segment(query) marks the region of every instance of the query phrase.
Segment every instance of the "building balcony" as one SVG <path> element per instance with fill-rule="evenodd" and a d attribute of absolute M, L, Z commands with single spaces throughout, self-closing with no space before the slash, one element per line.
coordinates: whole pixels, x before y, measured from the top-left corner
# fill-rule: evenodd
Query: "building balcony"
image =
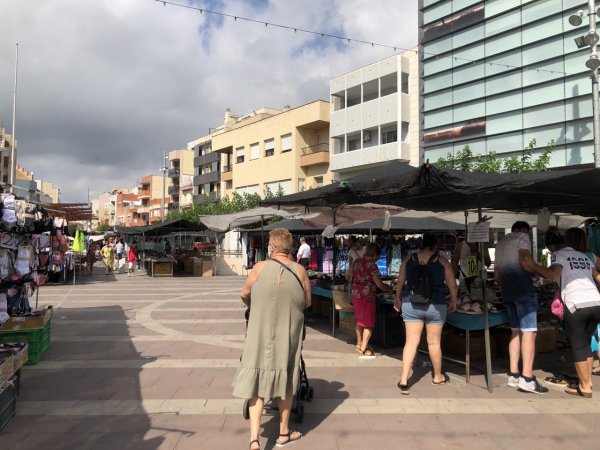
<path fill-rule="evenodd" d="M 141 199 L 150 199 L 151 197 L 151 191 L 149 190 L 139 190 L 138 193 L 138 198 Z"/>
<path fill-rule="evenodd" d="M 179 202 L 171 202 L 170 204 L 169 202 L 168 209 L 170 211 L 174 211 L 179 209 Z"/>
<path fill-rule="evenodd" d="M 216 183 L 221 181 L 220 175 L 221 175 L 219 171 L 215 171 L 213 172 L 207 173 L 199 175 L 194 176 L 193 183 L 194 185 L 198 186 L 211 183 Z"/>
<path fill-rule="evenodd" d="M 172 168 L 168 170 L 167 175 L 170 178 L 178 178 L 180 174 L 180 169 L 176 168 Z"/>
<path fill-rule="evenodd" d="M 141 206 L 137 208 L 137 213 L 140 215 L 147 215 L 151 211 L 151 207 L 149 206 Z"/>
<path fill-rule="evenodd" d="M 232 181 L 233 177 L 233 167 L 234 166 L 230 165 L 228 166 L 224 166 L 221 175 L 221 181 Z"/>
<path fill-rule="evenodd" d="M 192 190 L 194 185 L 193 184 L 189 184 L 189 185 L 184 186 L 180 186 L 182 187 L 180 188 L 182 192 L 186 192 L 187 191 Z"/>
<path fill-rule="evenodd" d="M 218 192 L 212 192 L 208 194 L 203 194 L 195 195 L 193 196 L 193 200 L 195 204 L 204 204 L 216 202 L 220 199 L 220 196 Z"/>
<path fill-rule="evenodd" d="M 167 191 L 168 193 L 168 195 L 178 195 L 180 186 L 178 185 L 171 185 L 173 186 L 169 186 Z"/>
<path fill-rule="evenodd" d="M 302 148 L 302 153 L 300 156 L 300 160 L 299 162 L 301 167 L 309 167 L 324 164 L 329 164 L 330 159 L 329 150 L 329 144 L 325 143 L 315 145 Z"/>
<path fill-rule="evenodd" d="M 193 160 L 193 165 L 194 167 L 198 167 L 200 166 L 200 162 L 201 158 L 200 156 L 195 156 Z"/>

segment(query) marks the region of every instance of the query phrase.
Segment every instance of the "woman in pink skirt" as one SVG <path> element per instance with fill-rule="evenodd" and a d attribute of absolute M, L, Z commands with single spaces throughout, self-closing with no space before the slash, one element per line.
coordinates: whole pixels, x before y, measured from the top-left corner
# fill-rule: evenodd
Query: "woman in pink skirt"
<path fill-rule="evenodd" d="M 356 321 L 356 329 L 357 341 L 356 350 L 360 358 L 367 359 L 375 358 L 375 354 L 368 344 L 372 334 L 372 330 L 375 325 L 376 307 L 376 287 L 387 292 L 391 291 L 390 287 L 381 281 L 379 269 L 375 263 L 380 256 L 381 250 L 379 246 L 374 243 L 369 243 L 366 248 L 365 255 L 354 261 L 351 270 L 347 271 L 348 277 L 352 276 L 352 300 Z"/>

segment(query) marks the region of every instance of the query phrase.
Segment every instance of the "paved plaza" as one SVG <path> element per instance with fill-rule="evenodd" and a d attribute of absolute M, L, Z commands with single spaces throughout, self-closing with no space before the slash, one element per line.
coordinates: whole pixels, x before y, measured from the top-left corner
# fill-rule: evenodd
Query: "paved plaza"
<path fill-rule="evenodd" d="M 232 398 L 231 382 L 238 364 L 245 332 L 244 309 L 238 295 L 244 279 L 240 277 L 213 277 L 151 278 L 141 275 L 129 279 L 125 274 L 106 276 L 99 270 L 76 285 L 44 286 L 40 291 L 40 303 L 54 306 L 51 346 L 38 365 L 25 367 L 16 418 L 0 437 L 0 448 L 41 450 L 64 449 L 179 449 L 248 449 L 248 422 L 242 418 L 242 400 Z M 592 400 L 573 397 L 553 388 L 547 396 L 520 393 L 503 385 L 505 378 L 501 362 L 494 370 L 494 394 L 486 392 L 483 376 L 475 374 L 470 385 L 464 382 L 464 368 L 458 365 L 446 365 L 451 382 L 443 386 L 432 386 L 425 359 L 418 361 L 413 378 L 416 382 L 409 396 L 401 396 L 396 386 L 401 366 L 401 349 L 386 351 L 374 361 L 359 361 L 345 337 L 332 338 L 324 321 L 312 318 L 309 322 L 303 353 L 310 381 L 316 391 L 314 401 L 305 404 L 305 421 L 296 427 L 306 435 L 291 448 L 317 450 L 430 448 L 525 449 L 597 449 L 600 445 L 600 390 Z M 263 418 L 262 448 L 274 448 L 278 418 L 269 414 Z M 538 377 L 545 373 L 538 367 Z"/>

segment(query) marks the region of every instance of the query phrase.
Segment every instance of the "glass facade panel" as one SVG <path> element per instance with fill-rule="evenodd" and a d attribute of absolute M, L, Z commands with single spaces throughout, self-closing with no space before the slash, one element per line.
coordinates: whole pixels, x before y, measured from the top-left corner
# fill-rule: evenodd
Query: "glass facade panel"
<path fill-rule="evenodd" d="M 562 12 L 563 5 L 562 4 L 562 0 L 546 0 L 540 1 L 538 0 L 522 7 L 522 23 L 525 24 L 542 18 L 555 13 Z"/>
<path fill-rule="evenodd" d="M 501 133 L 512 132 L 522 129 L 522 114 L 520 110 L 510 112 L 493 116 L 487 118 L 486 131 L 489 135 Z"/>
<path fill-rule="evenodd" d="M 567 142 L 577 142 L 589 140 L 593 140 L 593 121 L 591 117 L 590 118 L 569 122 L 566 127 L 566 138 Z"/>
<path fill-rule="evenodd" d="M 591 83 L 590 79 L 586 78 L 578 78 L 580 77 L 565 81 L 565 97 L 568 98 L 575 97 L 583 95 L 591 95 Z"/>
<path fill-rule="evenodd" d="M 512 70 L 515 68 L 521 67 L 522 63 L 521 60 L 522 58 L 520 49 L 519 49 L 497 56 L 486 59 L 486 63 L 485 68 L 486 76 L 490 76 Z"/>
<path fill-rule="evenodd" d="M 458 122 L 485 116 L 485 103 L 478 101 L 454 107 L 454 121 Z"/>
<path fill-rule="evenodd" d="M 488 151 L 492 151 L 498 154 L 514 152 L 515 151 L 519 151 L 523 149 L 523 140 L 521 131 L 516 133 L 507 134 L 496 136 L 492 136 L 487 138 L 487 147 Z"/>
<path fill-rule="evenodd" d="M 484 38 L 484 23 L 471 27 L 463 31 L 458 32 L 453 34 L 452 39 L 452 45 L 454 49 L 462 46 L 471 44 L 479 41 Z"/>
<path fill-rule="evenodd" d="M 558 15 L 537 23 L 524 27 L 522 33 L 523 45 L 544 39 L 551 36 L 560 35 L 563 29 L 563 19 L 562 15 Z"/>
<path fill-rule="evenodd" d="M 486 81 L 486 95 L 493 95 L 499 93 L 508 91 L 514 89 L 521 88 L 521 83 L 522 75 L 520 70 L 513 72 L 496 77 L 492 78 L 488 78 Z"/>
<path fill-rule="evenodd" d="M 505 32 L 516 27 L 520 26 L 520 17 L 521 13 L 519 9 L 510 12 L 499 16 L 494 18 L 487 21 L 485 25 L 485 36 L 488 37 Z M 486 3 L 486 16 L 487 14 L 488 5 Z M 503 3 L 509 3 L 504 1 Z"/>
<path fill-rule="evenodd" d="M 556 122 L 560 122 L 565 120 L 565 112 L 564 101 L 562 101 L 554 104 L 541 106 L 524 110 L 523 119 L 524 128 L 529 128 L 534 127 L 546 125 L 549 121 Z"/>
<path fill-rule="evenodd" d="M 452 82 L 452 73 L 448 72 L 449 73 L 442 74 L 425 79 L 424 84 L 424 92 L 427 93 L 447 88 L 447 87 L 451 86 Z"/>
<path fill-rule="evenodd" d="M 528 145 L 532 139 L 536 139 L 536 149 L 540 151 L 544 150 L 550 141 L 554 140 L 556 145 L 563 145 L 565 142 L 565 125 L 564 124 L 556 124 L 549 126 L 526 130 L 524 133 L 524 145 Z"/>
<path fill-rule="evenodd" d="M 445 53 L 452 50 L 452 39 L 451 34 L 435 41 L 427 43 L 423 46 L 423 52 L 424 58 L 427 58 Z"/>
<path fill-rule="evenodd" d="M 523 49 L 523 65 L 531 64 L 554 57 L 563 55 L 564 51 L 563 40 L 561 36 L 556 37 L 556 38 L 536 44 L 531 45 Z"/>
<path fill-rule="evenodd" d="M 484 45 L 481 43 L 468 48 L 456 51 L 453 52 L 453 66 L 456 67 L 467 64 L 472 64 L 473 61 L 483 60 L 484 56 Z"/>
<path fill-rule="evenodd" d="M 486 142 L 485 138 L 480 138 L 482 139 L 475 140 L 456 142 L 454 145 L 454 151 L 455 153 L 464 149 L 464 147 L 468 145 L 473 154 L 485 154 L 487 151 L 486 146 Z"/>
<path fill-rule="evenodd" d="M 427 111 L 451 105 L 453 101 L 453 97 L 452 90 L 447 90 L 445 91 L 438 92 L 424 96 L 424 110 Z"/>
<path fill-rule="evenodd" d="M 486 113 L 489 115 L 497 114 L 516 109 L 521 109 L 523 100 L 521 90 L 512 92 L 500 94 L 500 95 L 492 97 L 488 97 L 486 100 Z"/>
<path fill-rule="evenodd" d="M 453 0 L 452 3 L 453 11 L 455 12 L 467 7 L 481 2 L 483 0 Z"/>
<path fill-rule="evenodd" d="M 424 11 L 423 16 L 423 23 L 427 24 L 434 21 L 439 19 L 449 14 L 451 14 L 452 10 L 452 5 L 450 1 L 444 1 Z"/>
<path fill-rule="evenodd" d="M 453 143 L 427 148 L 425 151 L 425 158 L 431 161 L 436 161 L 440 158 L 446 158 L 449 154 L 453 155 Z"/>
<path fill-rule="evenodd" d="M 584 51 L 568 54 L 564 56 L 565 66 L 565 72 L 571 75 L 584 72 L 589 72 L 589 69 L 585 65 L 585 63 L 589 57 L 589 51 L 585 50 Z"/>
<path fill-rule="evenodd" d="M 521 30 L 515 30 L 513 32 L 486 40 L 485 47 L 485 54 L 488 56 L 494 55 L 502 52 L 516 48 L 521 46 Z"/>
<path fill-rule="evenodd" d="M 427 61 L 424 65 L 423 72 L 424 70 L 424 76 L 427 76 L 441 72 L 452 68 L 453 62 L 453 58 L 450 56 L 444 56 L 446 57 L 441 57 L 433 59 Z"/>
<path fill-rule="evenodd" d="M 432 128 L 444 125 L 453 123 L 452 117 L 453 117 L 452 111 L 452 107 L 445 110 L 431 112 L 426 115 L 425 114 L 424 123 L 425 128 Z"/>
<path fill-rule="evenodd" d="M 522 0 L 487 0 L 485 6 L 485 17 L 491 17 L 513 8 L 520 6 Z"/>
<path fill-rule="evenodd" d="M 534 84 L 546 82 L 555 79 L 564 77 L 564 61 L 562 57 L 560 57 L 553 61 L 540 63 L 523 69 L 523 85 L 528 86 Z"/>
<path fill-rule="evenodd" d="M 563 9 L 565 9 L 573 7 L 582 7 L 587 6 L 587 2 L 584 0 L 563 0 Z"/>
<path fill-rule="evenodd" d="M 525 108 L 554 101 L 563 99 L 564 95 L 564 84 L 562 80 L 551 82 L 538 85 L 523 90 L 523 105 Z"/>
<path fill-rule="evenodd" d="M 476 79 L 483 78 L 485 74 L 485 67 L 483 63 L 476 64 L 471 64 L 458 69 L 454 69 L 452 73 L 452 78 L 455 85 L 458 84 L 470 82 Z M 450 87 L 450 84 L 446 85 Z"/>
<path fill-rule="evenodd" d="M 455 88 L 454 87 L 453 94 L 454 103 L 458 103 L 476 99 L 485 96 L 485 84 L 484 80 L 480 80 L 475 82 Z"/>

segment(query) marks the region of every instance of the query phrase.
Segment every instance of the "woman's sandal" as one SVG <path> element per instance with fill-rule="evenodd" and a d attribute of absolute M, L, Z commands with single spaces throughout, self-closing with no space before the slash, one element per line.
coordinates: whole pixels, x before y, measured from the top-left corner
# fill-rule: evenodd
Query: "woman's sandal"
<path fill-rule="evenodd" d="M 408 384 L 402 384 L 399 382 L 398 381 L 397 386 L 400 389 L 400 393 L 404 395 L 409 395 L 409 389 Z"/>
<path fill-rule="evenodd" d="M 301 432 L 294 430 L 289 429 L 288 433 L 284 434 L 280 434 L 279 437 L 287 437 L 287 441 L 283 442 L 279 439 L 276 440 L 276 446 L 279 447 L 283 447 L 294 442 L 298 440 L 303 436 Z M 294 438 L 293 439 L 291 435 L 294 433 L 298 433 L 298 436 Z"/>
<path fill-rule="evenodd" d="M 586 398 L 592 398 L 592 392 L 585 392 L 581 391 L 579 385 L 570 385 L 565 388 L 565 393 L 572 395 L 580 396 Z"/>
<path fill-rule="evenodd" d="M 442 372 L 443 380 L 438 382 L 434 381 L 433 376 L 432 374 L 432 385 L 442 385 L 448 383 L 450 380 L 449 376 L 445 373 L 443 373 Z"/>
<path fill-rule="evenodd" d="M 359 358 L 370 359 L 375 358 L 376 356 L 372 349 L 369 347 L 365 348 L 367 349 L 361 350 L 360 350 L 359 354 Z"/>
<path fill-rule="evenodd" d="M 254 439 L 256 440 L 252 440 L 249 444 L 249 448 L 250 450 L 254 450 L 256 449 L 252 449 L 252 447 L 254 443 L 258 444 L 258 446 L 259 446 L 257 450 L 261 449 L 260 448 L 260 443 L 258 439 Z"/>

